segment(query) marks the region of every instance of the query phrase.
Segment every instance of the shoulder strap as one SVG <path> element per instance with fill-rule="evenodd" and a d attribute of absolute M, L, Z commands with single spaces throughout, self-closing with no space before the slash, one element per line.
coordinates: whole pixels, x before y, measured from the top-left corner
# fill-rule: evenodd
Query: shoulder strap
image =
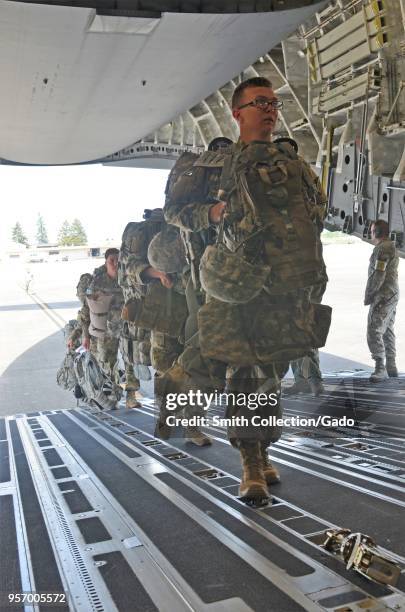
<path fill-rule="evenodd" d="M 221 152 L 210 151 L 206 151 L 194 162 L 193 166 L 199 167 L 222 168 L 224 164 L 225 160 L 229 155 L 229 153 Z"/>

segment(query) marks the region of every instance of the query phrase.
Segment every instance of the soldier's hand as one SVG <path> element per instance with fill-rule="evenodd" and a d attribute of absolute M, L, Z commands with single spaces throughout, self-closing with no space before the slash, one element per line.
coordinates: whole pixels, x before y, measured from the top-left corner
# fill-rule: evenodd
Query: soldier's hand
<path fill-rule="evenodd" d="M 73 345 L 74 345 L 73 339 L 69 339 L 67 342 L 67 347 L 70 351 L 71 350 L 73 349 Z"/>
<path fill-rule="evenodd" d="M 209 210 L 209 218 L 211 223 L 215 223 L 216 224 L 220 223 L 226 207 L 226 202 L 222 201 L 221 201 L 216 204 L 213 205 Z"/>
<path fill-rule="evenodd" d="M 148 267 L 142 273 L 145 278 L 153 279 L 159 279 L 163 286 L 169 289 L 173 287 L 173 282 L 169 275 L 163 272 L 152 267 Z"/>
<path fill-rule="evenodd" d="M 169 275 L 166 274 L 162 272 L 160 274 L 160 279 L 161 283 L 165 288 L 170 289 L 173 287 L 173 282 Z"/>
<path fill-rule="evenodd" d="M 82 341 L 82 345 L 85 350 L 89 350 L 90 348 L 90 338 L 88 337 L 84 337 Z"/>

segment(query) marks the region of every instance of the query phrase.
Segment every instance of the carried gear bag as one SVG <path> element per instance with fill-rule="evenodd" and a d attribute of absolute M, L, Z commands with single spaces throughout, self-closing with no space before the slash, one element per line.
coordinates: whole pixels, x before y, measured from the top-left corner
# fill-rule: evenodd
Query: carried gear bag
<path fill-rule="evenodd" d="M 252 264 L 239 254 L 243 242 L 232 251 L 225 245 L 223 237 L 224 225 L 224 219 L 222 219 L 216 244 L 207 247 L 201 259 L 199 276 L 202 288 L 211 296 L 219 300 L 230 303 L 246 303 L 259 295 L 269 277 L 271 270 L 269 266 Z"/>
<path fill-rule="evenodd" d="M 66 354 L 64 359 L 60 367 L 57 372 L 56 377 L 57 384 L 63 389 L 69 391 L 73 390 L 75 386 L 78 382 L 74 367 L 75 351 L 69 350 Z"/>
<path fill-rule="evenodd" d="M 78 381 L 76 375 L 74 368 L 75 350 L 68 349 L 60 367 L 57 372 L 56 379 L 57 384 L 63 389 L 68 391 L 73 390 Z M 64 337 L 66 342 L 76 334 L 75 342 L 76 346 L 80 345 L 81 328 L 77 320 L 72 320 L 68 321 L 63 330 Z"/>
<path fill-rule="evenodd" d="M 113 385 L 111 380 L 103 373 L 94 356 L 88 351 L 81 351 L 76 354 L 74 362 L 74 368 L 78 383 L 83 393 L 82 398 L 85 401 L 94 401 L 102 409 L 114 409 L 122 394 L 122 390 L 117 385 Z"/>
<path fill-rule="evenodd" d="M 331 320 L 331 307 L 311 303 L 301 304 L 290 300 L 273 299 L 273 303 L 269 305 L 269 296 L 262 294 L 247 304 L 230 304 L 212 298 L 198 311 L 199 337 L 201 350 L 203 357 L 215 359 L 231 365 L 243 366 L 264 365 L 274 362 L 283 362 L 295 360 L 307 354 L 311 348 L 319 348 L 325 344 Z"/>
<path fill-rule="evenodd" d="M 135 299 L 127 303 L 123 308 L 122 317 L 124 320 L 134 322 L 136 326 L 146 329 L 154 330 L 168 335 L 174 337 L 178 337 L 182 333 L 188 313 L 186 299 L 184 295 L 177 292 L 172 289 L 168 289 L 163 286 L 160 281 L 153 281 L 147 284 L 146 295 L 139 299 Z"/>
<path fill-rule="evenodd" d="M 139 240 L 140 232 L 144 233 L 146 241 L 148 235 L 153 236 L 161 230 L 165 222 L 162 209 L 158 208 L 147 212 L 149 213 L 145 221 L 128 223 L 123 233 L 118 265 L 118 283 L 123 292 L 125 303 L 132 299 L 137 298 L 145 294 L 146 290 L 145 284 L 135 283 L 133 279 L 129 278 L 127 269 L 129 260 L 139 249 Z"/>
<path fill-rule="evenodd" d="M 204 280 L 203 285 L 208 293 L 221 299 L 218 285 L 223 281 L 225 288 L 224 300 L 228 302 L 241 303 L 245 302 L 249 292 L 243 293 L 239 289 L 247 281 L 255 288 L 259 281 L 247 280 L 247 274 L 265 279 L 263 286 L 272 295 L 282 295 L 296 290 L 314 286 L 324 281 L 324 264 L 320 251 L 317 231 L 308 213 L 303 186 L 303 162 L 298 159 L 291 147 L 288 151 L 280 145 L 264 142 L 253 142 L 236 150 L 225 162 L 218 197 L 227 202 L 223 242 L 211 247 L 201 263 L 201 275 Z M 226 291 L 226 279 L 230 277 L 234 280 L 235 292 Z M 254 266 L 249 270 L 240 259 Z M 251 300 L 258 294 L 252 289 Z"/>
<path fill-rule="evenodd" d="M 91 335 L 97 338 L 104 338 L 107 330 L 107 320 L 110 306 L 113 296 L 108 294 L 100 293 L 96 300 L 87 295 L 86 300 L 89 308 L 90 316 L 90 322 L 89 331 Z"/>

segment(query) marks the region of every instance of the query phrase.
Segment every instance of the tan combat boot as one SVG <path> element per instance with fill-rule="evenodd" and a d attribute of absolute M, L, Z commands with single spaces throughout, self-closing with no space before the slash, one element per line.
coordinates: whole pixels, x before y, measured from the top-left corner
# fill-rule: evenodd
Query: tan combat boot
<path fill-rule="evenodd" d="M 193 427 L 189 426 L 185 428 L 185 437 L 187 442 L 192 443 L 199 447 L 212 445 L 212 438 L 203 433 L 198 427 Z"/>
<path fill-rule="evenodd" d="M 386 370 L 389 378 L 394 378 L 398 377 L 398 371 L 395 360 L 395 357 L 387 357 L 386 362 Z"/>
<path fill-rule="evenodd" d="M 383 381 L 388 378 L 388 374 L 386 368 L 385 369 L 384 359 L 380 358 L 376 358 L 375 361 L 375 369 L 374 371 L 371 375 L 369 379 L 370 382 L 377 383 Z"/>
<path fill-rule="evenodd" d="M 275 484 L 280 482 L 280 476 L 279 472 L 275 466 L 273 466 L 269 458 L 266 445 L 262 441 L 261 446 L 261 451 L 263 466 L 263 470 L 265 478 L 267 485 Z"/>
<path fill-rule="evenodd" d="M 239 495 L 242 501 L 253 506 L 260 506 L 265 505 L 269 502 L 270 496 L 267 486 L 263 468 L 263 461 L 260 443 L 258 442 L 241 442 L 239 450 L 240 450 L 242 466 L 243 470 L 242 477 L 239 489 Z"/>
<path fill-rule="evenodd" d="M 136 391 L 137 390 L 132 389 L 128 389 L 126 392 L 126 408 L 129 409 L 139 408 L 142 407 L 141 403 L 137 400 Z"/>

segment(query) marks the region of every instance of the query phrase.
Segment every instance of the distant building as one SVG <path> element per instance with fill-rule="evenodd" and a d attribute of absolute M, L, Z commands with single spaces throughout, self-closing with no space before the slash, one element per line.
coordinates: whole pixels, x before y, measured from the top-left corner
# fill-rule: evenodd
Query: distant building
<path fill-rule="evenodd" d="M 90 257 L 99 257 L 103 256 L 106 250 L 116 245 L 118 249 L 120 245 L 117 245 L 112 242 L 94 244 L 79 246 L 62 246 L 49 244 L 26 248 L 24 245 L 9 241 L 4 248 L 0 250 L 0 261 L 6 261 L 11 259 L 23 261 L 29 263 L 39 263 L 57 261 L 65 261 L 89 258 Z"/>

